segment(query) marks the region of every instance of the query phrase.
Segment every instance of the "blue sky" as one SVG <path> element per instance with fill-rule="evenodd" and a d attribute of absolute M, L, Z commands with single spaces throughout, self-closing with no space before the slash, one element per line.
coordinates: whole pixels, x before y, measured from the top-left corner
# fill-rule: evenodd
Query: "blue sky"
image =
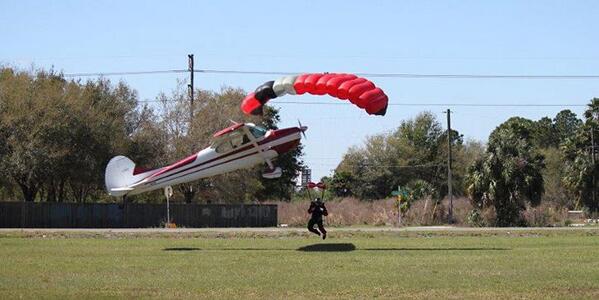
<path fill-rule="evenodd" d="M 186 54 L 195 53 L 196 68 L 270 71 L 471 74 L 599 75 L 599 1 L 275 1 L 14 1 L 0 0 L 0 63 L 25 68 L 51 66 L 66 73 L 179 69 L 186 69 Z M 329 174 L 349 146 L 361 144 L 366 136 L 395 129 L 401 121 L 414 117 L 419 111 L 430 110 L 444 122 L 443 110 L 453 109 L 452 126 L 468 138 L 484 141 L 497 125 L 514 115 L 535 119 L 556 114 L 563 107 L 486 107 L 392 106 L 385 117 L 372 117 L 351 106 L 281 104 L 282 126 L 294 126 L 298 118 L 310 127 L 305 145 L 306 161 L 317 178 Z M 483 103 L 585 104 L 593 97 L 599 97 L 599 80 L 418 79 L 372 78 L 374 82 L 385 90 L 392 103 Z M 174 89 L 177 79 L 186 79 L 184 74 L 113 77 L 125 81 L 138 91 L 141 99 L 153 100 L 159 92 Z M 251 90 L 260 84 L 278 76 L 196 74 L 196 86 L 216 91 L 225 84 Z M 281 100 L 320 101 L 337 101 L 305 95 Z M 572 110 L 580 115 L 584 108 L 572 106 Z"/>

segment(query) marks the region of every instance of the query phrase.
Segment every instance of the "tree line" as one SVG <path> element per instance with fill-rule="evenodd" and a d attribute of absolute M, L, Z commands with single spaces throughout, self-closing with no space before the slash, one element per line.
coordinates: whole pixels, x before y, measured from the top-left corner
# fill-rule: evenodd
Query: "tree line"
<path fill-rule="evenodd" d="M 398 128 L 388 133 L 379 134 L 369 137 L 362 146 L 349 148 L 331 178 L 327 178 L 332 193 L 337 196 L 353 196 L 363 199 L 378 199 L 388 197 L 398 186 L 421 196 L 429 196 L 438 203 L 447 195 L 447 146 L 449 137 L 454 152 L 452 163 L 454 195 L 469 197 L 477 209 L 493 207 L 496 213 L 496 226 L 522 225 L 522 212 L 527 205 L 535 206 L 546 200 L 571 209 L 586 209 L 593 212 L 599 210 L 599 192 L 597 186 L 599 175 L 599 163 L 596 158 L 599 152 L 597 137 L 599 133 L 599 98 L 593 98 L 581 119 L 570 110 L 562 110 L 554 118 L 546 117 L 536 121 L 514 116 L 498 126 L 490 135 L 486 145 L 476 141 L 464 141 L 462 134 L 455 130 L 448 134 L 437 119 L 429 112 L 422 113 L 412 119 L 403 121 Z"/>
<path fill-rule="evenodd" d="M 141 167 L 148 169 L 169 164 L 209 145 L 213 133 L 229 125 L 231 119 L 241 122 L 251 122 L 274 129 L 279 121 L 278 111 L 267 106 L 263 117 L 245 116 L 238 108 L 245 91 L 225 86 L 218 92 L 198 90 L 191 108 L 185 84 L 181 81 L 170 93 L 161 93 L 153 100 L 156 106 L 140 101 L 136 91 L 123 82 L 114 83 L 104 78 L 87 81 L 67 80 L 59 72 L 40 70 L 27 72 L 5 67 L 0 69 L 0 198 L 30 201 L 105 202 L 118 200 L 108 196 L 104 187 L 104 169 L 109 159 L 116 155 L 127 155 Z M 477 209 L 494 208 L 497 214 L 497 225 L 519 225 L 524 207 L 547 201 L 569 208 L 599 210 L 599 198 L 596 181 L 599 176 L 599 164 L 592 154 L 597 148 L 599 132 L 599 99 L 594 98 L 580 118 L 570 110 L 563 110 L 554 116 L 535 120 L 513 117 L 498 126 L 490 135 L 487 143 L 465 140 L 458 130 L 447 132 L 433 114 L 425 112 L 403 122 L 394 130 L 368 137 L 364 144 L 349 149 L 331 177 L 325 179 L 333 195 L 341 197 L 351 196 L 366 200 L 387 198 L 398 186 L 420 197 L 430 197 L 438 203 L 447 195 L 447 150 L 448 138 L 453 150 L 453 195 L 469 197 Z M 284 172 L 279 180 L 265 180 L 260 175 L 260 166 L 176 186 L 174 201 L 197 202 L 246 202 L 271 199 L 289 200 L 294 192 L 294 178 L 303 165 L 300 148 L 277 159 Z M 163 198 L 160 191 L 135 196 L 134 202 L 162 202 Z"/>
<path fill-rule="evenodd" d="M 239 88 L 224 87 L 218 92 L 196 90 L 193 107 L 191 107 L 185 84 L 181 82 L 169 93 L 162 93 L 154 100 L 157 105 L 151 106 L 140 101 L 136 91 L 123 82 L 114 83 L 104 78 L 87 81 L 67 80 L 59 72 L 42 70 L 27 72 L 4 66 L 0 71 L 0 198 L 5 199 L 21 199 L 25 201 L 76 202 L 108 202 L 118 200 L 107 195 L 104 185 L 104 170 L 109 159 L 117 155 L 129 156 L 138 166 L 148 169 L 166 165 L 183 158 L 209 145 L 213 133 L 230 125 L 230 120 L 241 122 L 252 122 L 267 128 L 276 128 L 279 118 L 278 111 L 268 106 L 263 117 L 247 117 L 239 110 L 239 103 L 246 93 Z M 279 158 L 278 162 L 284 171 L 283 176 L 276 180 L 265 180 L 260 175 L 260 168 L 242 170 L 177 186 L 173 201 L 226 202 L 246 202 L 267 199 L 289 199 L 294 191 L 294 178 L 302 165 L 300 148 Z M 161 202 L 163 197 L 159 191 L 133 197 L 132 202 Z M 194 113 L 191 120 L 190 109 Z"/>

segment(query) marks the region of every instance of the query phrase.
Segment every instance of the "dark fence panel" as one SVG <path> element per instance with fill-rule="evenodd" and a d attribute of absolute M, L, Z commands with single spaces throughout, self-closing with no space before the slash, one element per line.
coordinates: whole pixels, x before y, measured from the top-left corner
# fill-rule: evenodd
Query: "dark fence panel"
<path fill-rule="evenodd" d="M 166 221 L 166 204 L 107 204 L 53 203 L 5 202 L 0 202 L 0 228 L 135 228 L 158 227 L 163 226 Z M 277 205 L 246 205 L 210 204 L 206 205 L 194 204 L 171 204 L 170 209 L 171 221 L 181 227 L 271 227 L 277 225 Z"/>
<path fill-rule="evenodd" d="M 15 224 L 17 228 L 21 226 L 22 212 L 22 203 L 14 203 L 10 202 L 8 203 L 1 203 L 0 214 L 0 227 L 5 228 L 10 227 L 14 227 Z"/>

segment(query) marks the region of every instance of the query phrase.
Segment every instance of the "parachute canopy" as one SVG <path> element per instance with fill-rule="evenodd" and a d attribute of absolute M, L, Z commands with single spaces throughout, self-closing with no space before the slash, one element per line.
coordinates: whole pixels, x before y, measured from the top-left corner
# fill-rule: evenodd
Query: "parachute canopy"
<path fill-rule="evenodd" d="M 370 81 L 352 74 L 326 73 L 314 73 L 312 74 L 303 74 L 295 76 L 286 76 L 273 81 L 268 81 L 257 88 L 254 92 L 247 95 L 242 102 L 241 107 L 242 111 L 247 114 L 259 115 L 262 114 L 262 106 L 270 100 L 287 94 L 298 95 L 306 93 L 314 95 L 322 95 L 327 94 L 336 98 L 344 100 L 348 100 L 353 104 L 365 110 L 368 114 L 385 116 L 388 104 L 388 97 L 381 89 L 377 87 Z"/>

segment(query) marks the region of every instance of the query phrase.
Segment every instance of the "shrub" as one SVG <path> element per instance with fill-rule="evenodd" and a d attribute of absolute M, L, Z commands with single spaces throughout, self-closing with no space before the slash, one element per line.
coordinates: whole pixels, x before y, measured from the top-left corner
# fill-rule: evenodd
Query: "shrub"
<path fill-rule="evenodd" d="M 389 199 L 369 201 L 363 201 L 353 198 L 343 198 L 327 201 L 326 205 L 330 215 L 325 219 L 325 223 L 330 226 L 373 225 L 371 226 L 397 225 L 397 207 L 395 203 L 395 199 Z M 428 197 L 413 202 L 410 208 L 406 213 L 402 215 L 402 225 L 414 226 L 423 225 L 432 225 L 447 224 L 448 200 L 441 201 L 435 206 L 434 202 Z M 294 226 L 305 226 L 309 217 L 307 210 L 310 204 L 310 200 L 301 200 L 292 202 L 275 202 L 278 206 L 279 223 Z M 466 219 L 467 214 L 472 208 L 470 201 L 466 198 L 456 198 L 454 201 L 454 218 L 457 224 L 467 224 Z"/>
<path fill-rule="evenodd" d="M 558 206 L 554 203 L 542 203 L 540 206 L 532 207 L 528 206 L 524 212 L 523 210 L 523 218 L 526 222 L 526 225 L 534 227 L 544 227 L 551 226 L 549 227 L 561 226 L 565 225 L 568 218 L 567 208 Z"/>
<path fill-rule="evenodd" d="M 479 209 L 475 208 L 468 213 L 467 220 L 468 225 L 472 226 L 473 227 L 483 227 L 487 226 L 485 221 L 484 220 L 481 212 Z"/>

